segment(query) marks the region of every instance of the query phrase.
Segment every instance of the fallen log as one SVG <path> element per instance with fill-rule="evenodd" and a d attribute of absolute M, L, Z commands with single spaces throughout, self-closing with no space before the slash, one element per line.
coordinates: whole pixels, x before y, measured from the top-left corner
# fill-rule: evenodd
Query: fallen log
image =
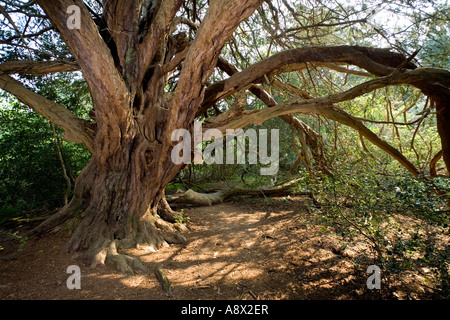
<path fill-rule="evenodd" d="M 251 189 L 235 187 L 217 191 L 210 193 L 200 193 L 190 189 L 184 192 L 173 194 L 175 195 L 166 195 L 166 200 L 171 203 L 180 203 L 198 206 L 210 206 L 216 204 L 222 203 L 224 200 L 232 195 L 240 194 L 251 195 L 277 196 L 293 192 L 290 190 L 297 186 L 301 178 L 291 179 L 278 185 L 272 186 L 271 185 L 258 188 Z M 310 194 L 305 192 L 301 194 Z"/>

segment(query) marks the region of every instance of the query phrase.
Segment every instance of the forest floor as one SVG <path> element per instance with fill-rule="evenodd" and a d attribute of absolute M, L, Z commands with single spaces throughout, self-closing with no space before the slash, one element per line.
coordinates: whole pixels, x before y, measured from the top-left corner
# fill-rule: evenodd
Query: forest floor
<path fill-rule="evenodd" d="M 60 250 L 67 239 L 56 235 L 50 235 L 37 239 L 30 239 L 22 243 L 23 247 L 18 251 L 18 242 L 0 241 L 0 297 L 4 300 L 41 299 L 90 299 L 158 300 L 165 299 L 183 300 L 212 299 L 228 300 L 243 299 L 305 299 L 347 300 L 364 299 L 430 299 L 434 298 L 423 277 L 416 273 L 407 274 L 397 281 L 389 281 L 388 289 L 383 281 L 381 290 L 367 290 L 367 266 L 355 264 L 356 256 L 366 250 L 363 244 L 357 244 L 342 251 L 338 249 L 340 244 L 336 235 L 311 222 L 311 217 L 308 213 L 307 197 L 263 198 L 234 197 L 220 205 L 184 209 L 189 230 L 183 234 L 187 240 L 187 245 L 170 245 L 155 252 L 133 249 L 125 253 L 140 258 L 150 271 L 146 274 L 130 275 L 121 274 L 108 266 L 97 266 L 94 270 L 73 256 Z M 78 265 L 81 270 L 81 289 L 68 290 L 66 283 L 69 276 L 67 269 L 69 265 Z M 159 266 L 171 283 L 172 291 L 169 295 L 164 291 L 154 272 Z"/>

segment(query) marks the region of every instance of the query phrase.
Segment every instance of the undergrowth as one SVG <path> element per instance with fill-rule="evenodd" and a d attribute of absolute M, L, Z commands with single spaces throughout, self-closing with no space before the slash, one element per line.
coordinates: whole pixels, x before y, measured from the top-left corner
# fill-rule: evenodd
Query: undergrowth
<path fill-rule="evenodd" d="M 341 171 L 331 176 L 324 176 L 306 181 L 304 186 L 316 195 L 316 202 L 310 206 L 318 221 L 325 229 L 330 228 L 339 236 L 343 249 L 361 242 L 367 250 L 362 250 L 353 259 L 355 264 L 360 267 L 376 264 L 382 269 L 384 282 L 387 287 L 407 271 L 418 271 L 424 279 L 434 290 L 437 296 L 443 298 L 450 298 L 450 246 L 448 241 L 450 234 L 449 208 L 446 204 L 450 190 L 450 179 L 446 178 L 429 179 L 424 177 L 415 179 L 408 175 L 389 175 L 377 176 L 372 173 Z M 441 191 L 441 195 L 435 194 L 436 187 Z"/>

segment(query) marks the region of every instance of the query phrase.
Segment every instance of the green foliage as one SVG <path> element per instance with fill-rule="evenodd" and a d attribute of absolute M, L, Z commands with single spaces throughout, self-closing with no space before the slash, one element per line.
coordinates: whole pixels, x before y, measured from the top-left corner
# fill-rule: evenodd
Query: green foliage
<path fill-rule="evenodd" d="M 177 214 L 175 218 L 175 222 L 182 224 L 183 224 L 189 221 L 189 218 L 185 216 L 184 211 L 184 209 L 181 209 Z"/>
<path fill-rule="evenodd" d="M 49 122 L 12 98 L 8 94 L 4 94 L 0 97 L 2 102 L 0 109 L 0 223 L 11 223 L 12 219 L 36 210 L 42 211 L 50 210 L 63 205 L 63 197 L 67 187 L 62 172 L 61 164 L 57 152 L 55 138 Z M 61 146 L 66 168 L 73 180 L 89 160 L 91 154 L 81 145 L 62 142 Z M 77 91 L 77 82 L 67 78 L 56 81 L 60 99 L 64 99 L 66 104 L 81 116 L 87 112 L 83 108 L 86 91 Z M 35 83 L 43 93 L 50 94 L 52 83 L 43 81 Z M 62 131 L 58 129 L 59 140 L 62 140 Z M 74 85 L 72 95 L 70 95 L 70 85 Z"/>
<path fill-rule="evenodd" d="M 23 251 L 24 247 L 26 244 L 28 240 L 28 237 L 21 235 L 20 235 L 18 231 L 13 231 L 15 232 L 9 231 L 0 230 L 0 236 L 5 236 L 11 239 L 18 241 L 18 246 L 17 250 L 20 252 L 21 251 Z M 4 249 L 1 246 L 0 245 L 0 251 Z"/>
<path fill-rule="evenodd" d="M 310 189 L 317 194 L 316 200 L 321 204 L 320 209 L 312 207 L 319 224 L 323 226 L 323 230 L 330 228 L 341 238 L 343 246 L 359 244 L 364 244 L 368 249 L 360 252 L 354 259 L 355 263 L 363 268 L 371 264 L 381 265 L 386 278 L 410 270 L 416 270 L 425 266 L 431 270 L 434 276 L 427 280 L 433 282 L 441 294 L 450 295 L 449 286 L 450 255 L 449 245 L 443 244 L 438 235 L 450 236 L 450 219 L 448 207 L 446 207 L 447 198 L 434 192 L 436 185 L 448 195 L 450 194 L 450 178 L 440 178 L 432 181 L 424 179 L 415 179 L 408 175 L 399 173 L 378 175 L 375 168 L 359 165 L 350 167 L 342 166 L 332 177 L 324 176 L 309 182 Z"/>

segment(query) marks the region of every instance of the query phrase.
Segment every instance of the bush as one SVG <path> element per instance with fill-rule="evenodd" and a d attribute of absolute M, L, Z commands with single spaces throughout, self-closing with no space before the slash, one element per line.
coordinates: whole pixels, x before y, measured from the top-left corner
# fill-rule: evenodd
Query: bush
<path fill-rule="evenodd" d="M 408 270 L 417 270 L 422 267 L 430 269 L 434 276 L 426 275 L 428 281 L 432 281 L 440 295 L 450 296 L 449 286 L 450 254 L 450 246 L 440 237 L 449 235 L 449 209 L 446 205 L 450 189 L 450 178 L 441 178 L 432 180 L 424 179 L 417 179 L 405 174 L 392 174 L 379 177 L 369 168 L 351 171 L 342 166 L 333 177 L 324 176 L 311 182 L 310 187 L 316 194 L 321 208 L 314 210 L 321 224 L 328 228 L 331 227 L 341 239 L 343 246 L 352 243 L 364 243 L 368 251 L 362 251 L 354 258 L 354 262 L 362 268 L 372 264 L 382 267 L 387 284 L 390 276 L 399 275 Z M 444 195 L 437 195 L 434 191 L 437 185 Z"/>
<path fill-rule="evenodd" d="M 1 152 L 0 159 L 0 221 L 6 222 L 27 212 L 34 210 L 51 210 L 63 205 L 63 198 L 67 188 L 58 156 L 53 132 L 48 121 L 19 103 L 12 103 L 12 106 L 0 109 L 0 148 Z M 74 178 L 87 163 L 90 156 L 88 151 L 80 145 L 62 143 L 61 145 L 66 167 Z M 63 134 L 58 131 L 59 135 Z"/>

